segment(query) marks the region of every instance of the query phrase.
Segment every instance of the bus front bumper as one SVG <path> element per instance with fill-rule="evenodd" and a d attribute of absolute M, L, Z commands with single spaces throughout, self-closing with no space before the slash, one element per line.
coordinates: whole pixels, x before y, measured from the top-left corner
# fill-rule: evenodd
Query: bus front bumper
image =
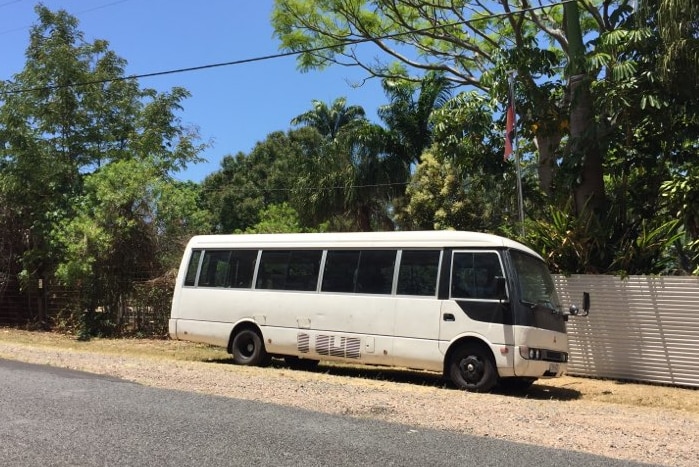
<path fill-rule="evenodd" d="M 568 364 L 568 354 L 559 350 L 541 349 L 535 349 L 524 346 L 515 347 L 514 358 L 514 375 L 520 377 L 535 377 L 539 378 L 554 377 L 560 377 L 566 372 Z"/>

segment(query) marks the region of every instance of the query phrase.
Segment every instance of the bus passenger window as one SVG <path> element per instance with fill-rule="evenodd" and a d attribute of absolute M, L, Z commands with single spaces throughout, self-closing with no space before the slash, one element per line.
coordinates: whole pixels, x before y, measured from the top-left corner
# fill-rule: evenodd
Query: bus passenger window
<path fill-rule="evenodd" d="M 229 274 L 230 270 L 229 259 L 231 252 L 230 250 L 207 250 L 204 254 L 198 285 L 204 287 L 226 287 L 229 282 Z"/>
<path fill-rule="evenodd" d="M 356 283 L 355 289 L 356 293 L 379 294 L 391 294 L 396 255 L 396 250 L 364 250 L 361 251 Z"/>
<path fill-rule="evenodd" d="M 262 289 L 306 291 L 312 291 L 316 290 L 320 267 L 322 251 L 318 250 L 267 250 L 262 252 L 256 288 Z"/>
<path fill-rule="evenodd" d="M 287 274 L 287 278 L 285 286 L 285 290 L 309 291 L 315 291 L 317 287 L 322 251 L 318 250 L 299 250 L 291 252 Z"/>
<path fill-rule="evenodd" d="M 343 292 L 350 293 L 354 292 L 355 277 L 360 255 L 359 251 L 340 250 L 338 251 L 328 251 L 326 259 L 321 290 L 325 292 Z"/>
<path fill-rule="evenodd" d="M 498 254 L 494 252 L 456 252 L 453 257 L 451 294 L 452 298 L 483 299 L 497 299 L 497 289 L 496 276 L 503 276 Z"/>
<path fill-rule="evenodd" d="M 195 286 L 196 275 L 199 267 L 199 262 L 201 257 L 202 251 L 200 250 L 194 250 L 191 256 L 185 278 L 184 285 L 187 286 Z"/>
<path fill-rule="evenodd" d="M 392 285 L 396 255 L 396 250 L 338 250 L 336 251 L 328 251 L 326 261 L 321 290 L 325 292 L 335 292 L 377 294 L 390 294 Z"/>
<path fill-rule="evenodd" d="M 401 258 L 397 290 L 397 295 L 434 296 L 436 292 L 436 284 L 437 280 L 440 256 L 440 250 L 403 250 Z"/>
<path fill-rule="evenodd" d="M 230 258 L 230 282 L 227 286 L 234 288 L 251 288 L 258 251 L 256 250 L 239 250 L 237 251 L 233 251 Z"/>

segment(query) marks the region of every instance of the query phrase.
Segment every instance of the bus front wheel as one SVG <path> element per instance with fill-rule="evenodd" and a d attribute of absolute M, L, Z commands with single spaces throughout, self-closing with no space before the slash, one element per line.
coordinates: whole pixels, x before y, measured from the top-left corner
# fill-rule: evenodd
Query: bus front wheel
<path fill-rule="evenodd" d="M 497 382 L 497 375 L 493 361 L 488 351 L 481 346 L 472 344 L 467 344 L 455 350 L 451 357 L 449 365 L 449 376 L 451 380 L 458 388 L 473 392 L 486 392 L 492 389 Z"/>
<path fill-rule="evenodd" d="M 261 336 L 253 330 L 249 329 L 244 329 L 237 333 L 232 343 L 232 352 L 234 363 L 247 366 L 258 366 L 265 365 L 269 358 L 264 346 Z"/>

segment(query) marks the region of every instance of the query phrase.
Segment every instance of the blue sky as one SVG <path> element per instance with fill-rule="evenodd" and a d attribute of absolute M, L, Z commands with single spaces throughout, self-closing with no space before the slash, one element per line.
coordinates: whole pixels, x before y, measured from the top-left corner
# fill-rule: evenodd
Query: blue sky
<path fill-rule="evenodd" d="M 187 89 L 193 94 L 185 103 L 180 117 L 185 124 L 198 126 L 203 139 L 212 141 L 214 145 L 203 154 L 207 162 L 191 166 L 177 177 L 197 182 L 218 169 L 223 155 L 248 152 L 272 131 L 289 129 L 291 119 L 311 108 L 311 100 L 316 99 L 328 102 L 342 96 L 347 98 L 348 105 L 362 105 L 372 120 L 376 120 L 376 109 L 387 102 L 378 80 L 370 80 L 359 88 L 349 85 L 361 81 L 365 76 L 360 70 L 336 66 L 325 70 L 302 73 L 297 71 L 295 57 L 284 58 L 143 79 L 140 86 L 165 91 L 177 85 Z M 279 53 L 279 42 L 274 38 L 270 22 L 273 0 L 44 0 L 43 4 L 53 10 L 64 9 L 77 18 L 86 40 L 105 39 L 116 53 L 128 61 L 127 74 L 140 74 L 255 58 Z M 33 0 L 0 0 L 0 79 L 8 80 L 23 68 L 30 26 L 36 22 Z"/>

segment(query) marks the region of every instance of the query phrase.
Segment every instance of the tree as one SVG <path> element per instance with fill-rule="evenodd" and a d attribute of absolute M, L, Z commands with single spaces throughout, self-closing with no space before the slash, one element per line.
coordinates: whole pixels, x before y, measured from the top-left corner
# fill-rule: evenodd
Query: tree
<path fill-rule="evenodd" d="M 260 221 L 253 226 L 246 229 L 244 233 L 287 233 L 310 232 L 325 231 L 327 226 L 322 225 L 317 229 L 302 228 L 298 213 L 287 203 L 281 204 L 272 204 L 261 210 L 259 215 Z"/>
<path fill-rule="evenodd" d="M 258 224 L 262 211 L 269 206 L 287 203 L 299 213 L 300 221 L 304 228 L 311 228 L 324 220 L 306 207 L 308 198 L 315 192 L 308 190 L 313 184 L 299 185 L 299 180 L 307 178 L 315 169 L 314 161 L 326 141 L 315 128 L 305 127 L 285 132 L 278 131 L 270 134 L 263 140 L 257 143 L 249 154 L 241 153 L 234 156 L 225 156 L 221 163 L 221 169 L 206 177 L 202 184 L 202 203 L 215 215 L 215 232 L 230 233 L 237 230 L 244 231 Z"/>
<path fill-rule="evenodd" d="M 685 96 L 699 92 L 699 36 L 697 32 L 699 28 L 699 4 L 691 0 L 652 0 L 641 3 L 642 12 L 641 19 L 656 18 L 655 22 L 664 46 L 660 57 L 658 69 L 665 80 L 675 85 L 678 92 Z"/>
<path fill-rule="evenodd" d="M 112 293 L 125 290 L 117 280 L 126 271 L 137 271 L 142 277 L 162 273 L 163 264 L 152 263 L 151 251 L 163 252 L 168 260 L 173 260 L 172 252 L 158 249 L 160 239 L 177 242 L 175 232 L 186 236 L 192 232 L 175 224 L 181 223 L 200 226 L 200 213 L 194 205 L 183 200 L 192 196 L 178 193 L 170 174 L 197 160 L 204 145 L 199 143 L 196 131 L 182 125 L 177 115 L 188 92 L 180 87 L 161 93 L 151 89 L 141 89 L 136 81 L 124 76 L 125 60 L 110 51 L 107 41 L 86 42 L 75 18 L 63 10 L 54 12 L 39 4 L 36 8 L 39 21 L 31 30 L 24 69 L 13 76 L 13 80 L 0 83 L 0 142 L 1 196 L 11 207 L 1 213 L 5 218 L 0 225 L 12 224 L 15 229 L 10 243 L 15 246 L 11 268 L 21 279 L 26 293 L 35 290 L 40 279 L 43 284 L 53 283 L 58 269 L 61 280 L 77 277 L 96 285 L 78 306 L 95 306 L 97 289 L 105 294 L 100 297 L 114 304 Z M 120 182 L 110 185 L 114 196 L 126 195 L 131 179 L 119 171 L 120 163 L 132 168 L 146 164 L 148 174 L 161 180 L 162 197 L 176 204 L 169 209 L 148 209 L 144 222 L 159 229 L 122 229 L 121 222 L 137 222 L 126 213 L 136 211 L 147 196 L 131 198 L 118 205 L 103 202 L 103 192 L 92 184 L 104 177 L 114 176 Z M 122 220 L 104 221 L 97 216 L 107 204 L 120 212 L 105 218 Z M 144 183 L 142 189 L 154 186 L 140 178 L 140 172 L 134 171 L 133 179 Z M 121 253 L 105 257 L 103 245 Z M 97 253 L 81 257 L 80 248 Z M 173 212 L 178 202 L 183 211 Z M 84 233 L 84 241 L 74 235 Z"/>
<path fill-rule="evenodd" d="M 449 82 L 442 73 L 428 72 L 423 80 L 418 83 L 405 79 L 384 79 L 382 83 L 384 91 L 390 102 L 379 108 L 378 115 L 387 126 L 391 140 L 389 151 L 397 153 L 405 162 L 407 166 L 419 163 L 421 154 L 432 142 L 432 125 L 431 118 L 433 111 L 442 108 L 448 101 L 451 96 Z"/>
<path fill-rule="evenodd" d="M 328 107 L 313 100 L 315 108 L 295 118 L 291 122 L 307 122 L 309 128 L 334 129 L 322 135 L 325 139 L 314 156 L 303 160 L 304 169 L 299 175 L 294 192 L 295 197 L 303 197 L 305 204 L 304 210 L 312 213 L 316 222 L 329 221 L 332 229 L 339 230 L 359 230 L 364 231 L 394 229 L 393 223 L 388 215 L 392 199 L 401 192 L 408 174 L 409 162 L 403 161 L 404 155 L 392 152 L 391 134 L 379 126 L 368 122 L 361 107 L 347 107 L 344 98 L 335 99 L 332 108 L 337 110 L 327 112 Z"/>
<path fill-rule="evenodd" d="M 312 109 L 302 114 L 295 117 L 291 120 L 291 125 L 301 125 L 315 128 L 323 136 L 333 140 L 337 137 L 341 129 L 347 125 L 352 126 L 364 120 L 365 120 L 365 110 L 360 106 L 346 106 L 346 98 L 341 97 L 334 100 L 330 106 L 321 101 L 315 100 L 312 101 Z"/>
<path fill-rule="evenodd" d="M 454 84 L 474 87 L 502 99 L 506 92 L 506 72 L 516 69 L 525 104 L 520 106 L 522 122 L 535 124 L 538 131 L 531 133 L 537 148 L 540 178 L 544 192 L 552 195 L 557 162 L 561 154 L 570 160 L 567 166 L 577 213 L 587 209 L 601 209 L 605 199 L 602 181 L 602 155 L 597 141 L 605 135 L 596 123 L 604 119 L 595 113 L 588 90 L 592 77 L 580 65 L 582 37 L 599 34 L 617 26 L 614 20 L 625 15 L 626 1 L 608 15 L 602 16 L 591 2 L 583 2 L 585 16 L 579 23 L 575 17 L 577 6 L 568 7 L 564 16 L 561 6 L 530 8 L 529 1 L 509 0 L 492 3 L 457 1 L 424 2 L 416 0 L 374 0 L 370 1 L 336 0 L 325 2 L 314 2 L 307 0 L 276 0 L 273 18 L 275 32 L 285 49 L 299 52 L 299 67 L 304 70 L 337 64 L 362 67 L 371 77 L 390 78 L 403 75 L 405 67 L 418 72 L 433 71 L 441 73 Z M 365 57 L 357 41 L 374 43 L 393 63 Z M 554 77 L 567 61 L 569 83 L 556 85 L 542 80 L 541 76 Z M 561 147 L 568 129 L 570 133 L 567 146 Z M 556 44 L 556 48 L 548 46 L 548 42 Z"/>

